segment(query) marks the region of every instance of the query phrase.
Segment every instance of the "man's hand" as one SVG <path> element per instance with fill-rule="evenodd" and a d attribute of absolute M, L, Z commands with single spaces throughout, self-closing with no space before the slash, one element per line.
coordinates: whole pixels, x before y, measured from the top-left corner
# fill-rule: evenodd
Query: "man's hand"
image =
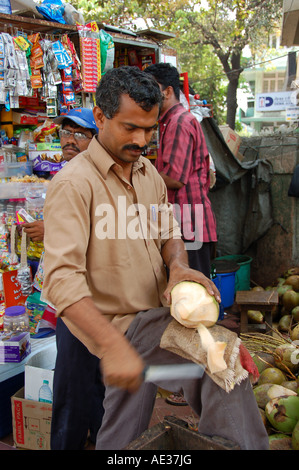
<path fill-rule="evenodd" d="M 210 295 L 214 296 L 218 303 L 222 302 L 221 301 L 220 293 L 219 292 L 213 281 L 212 281 L 199 271 L 192 269 L 187 266 L 178 264 L 170 270 L 169 282 L 165 291 L 164 295 L 169 305 L 171 302 L 171 292 L 174 286 L 180 282 L 185 281 L 191 281 L 196 282 L 204 286 L 207 290 Z"/>
<path fill-rule="evenodd" d="M 134 392 L 138 390 L 143 381 L 142 377 L 142 373 L 145 366 L 141 358 L 125 338 L 121 336 L 118 341 L 105 352 L 100 362 L 105 384 L 126 389 L 130 392 Z"/>
<path fill-rule="evenodd" d="M 28 234 L 32 241 L 43 241 L 44 237 L 44 221 L 43 220 L 39 220 L 29 223 L 25 223 L 21 226 L 24 227 L 24 231 Z"/>

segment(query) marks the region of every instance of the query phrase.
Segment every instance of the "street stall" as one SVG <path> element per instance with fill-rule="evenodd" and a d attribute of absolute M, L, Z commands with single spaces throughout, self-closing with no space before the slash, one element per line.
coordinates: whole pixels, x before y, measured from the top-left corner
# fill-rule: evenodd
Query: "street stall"
<path fill-rule="evenodd" d="M 175 35 L 150 28 L 136 33 L 99 22 L 67 22 L 60 18 L 53 18 L 51 11 L 39 10 L 34 2 L 27 0 L 11 0 L 14 5 L 22 11 L 9 11 L 8 0 L 0 11 L 0 257 L 0 438 L 13 432 L 15 447 L 31 449 L 50 449 L 52 382 L 56 355 L 55 332 L 56 319 L 54 308 L 45 302 L 41 294 L 43 271 L 43 242 L 32 242 L 22 230 L 22 223 L 43 219 L 43 207 L 49 181 L 67 162 L 63 159 L 58 132 L 60 127 L 52 120 L 58 116 L 66 116 L 71 109 L 85 107 L 90 109 L 94 108 L 97 83 L 109 68 L 124 66 L 138 66 L 141 70 L 152 64 L 163 61 L 177 65 L 176 52 L 169 47 L 164 46 L 164 41 Z M 197 114 L 199 120 L 210 114 L 209 105 L 200 101 L 199 96 L 189 96 L 188 73 L 181 73 L 182 97 L 187 109 Z M 156 157 L 158 134 L 154 134 L 146 156 L 153 161 Z"/>
<path fill-rule="evenodd" d="M 163 32 L 147 30 L 142 35 L 96 22 L 75 25 L 52 21 L 42 15 L 32 6 L 17 14 L 0 9 L 0 241 L 1 269 L 0 276 L 0 438 L 13 432 L 15 447 L 31 449 L 50 449 L 51 399 L 52 376 L 56 358 L 55 331 L 56 319 L 53 307 L 44 302 L 41 295 L 43 243 L 30 240 L 22 230 L 22 223 L 43 219 L 43 207 L 49 181 L 66 163 L 63 159 L 58 133 L 59 126 L 53 123 L 53 118 L 67 114 L 70 109 L 84 107 L 92 109 L 95 103 L 96 86 L 101 77 L 109 68 L 124 65 L 135 65 L 142 69 L 151 64 L 162 60 L 163 48 L 161 42 L 173 36 Z M 154 159 L 157 143 L 156 135 L 148 152 L 148 158 Z M 165 54 L 175 54 L 169 48 Z M 20 0 L 20 6 L 29 2 Z"/>

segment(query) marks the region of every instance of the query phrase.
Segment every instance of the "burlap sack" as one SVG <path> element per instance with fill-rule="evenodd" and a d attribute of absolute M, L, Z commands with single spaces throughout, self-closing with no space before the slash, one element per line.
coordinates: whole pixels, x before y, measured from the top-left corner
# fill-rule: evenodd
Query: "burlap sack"
<path fill-rule="evenodd" d="M 174 319 L 169 324 L 161 338 L 160 347 L 172 352 L 193 362 L 206 366 L 206 372 L 211 378 L 216 383 L 227 392 L 231 391 L 235 385 L 240 383 L 243 380 L 248 377 L 248 371 L 241 366 L 239 350 L 241 341 L 235 333 L 219 325 L 215 325 L 208 329 L 215 341 L 219 341 L 227 343 L 224 353 L 224 359 L 227 365 L 227 369 L 213 374 L 209 371 L 207 363 L 207 355 L 201 346 L 201 340 L 198 331 L 194 328 L 188 328 L 182 325 Z"/>

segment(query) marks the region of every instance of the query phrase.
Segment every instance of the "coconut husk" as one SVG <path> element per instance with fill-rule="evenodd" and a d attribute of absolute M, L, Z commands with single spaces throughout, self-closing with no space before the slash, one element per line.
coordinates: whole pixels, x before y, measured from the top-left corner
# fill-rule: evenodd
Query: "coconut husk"
<path fill-rule="evenodd" d="M 160 344 L 161 348 L 172 352 L 191 361 L 205 366 L 205 371 L 214 382 L 227 392 L 229 392 L 237 385 L 249 376 L 248 371 L 243 368 L 240 359 L 240 349 L 241 341 L 237 334 L 219 325 L 214 325 L 208 329 L 216 343 L 217 341 L 227 343 L 224 353 L 224 359 L 227 365 L 227 369 L 212 374 L 208 368 L 206 351 L 202 348 L 200 336 L 196 328 L 188 328 L 182 325 L 174 319 L 169 324 L 162 336 Z"/>

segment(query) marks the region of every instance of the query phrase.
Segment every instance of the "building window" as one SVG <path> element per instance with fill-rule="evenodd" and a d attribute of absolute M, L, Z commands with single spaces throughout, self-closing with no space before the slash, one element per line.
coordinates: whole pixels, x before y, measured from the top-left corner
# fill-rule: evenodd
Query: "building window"
<path fill-rule="evenodd" d="M 268 73 L 264 73 L 263 78 L 263 93 L 276 92 L 283 91 L 284 85 L 285 76 L 285 72 L 270 72 Z"/>
<path fill-rule="evenodd" d="M 280 46 L 280 35 L 274 34 L 270 34 L 269 37 L 268 46 L 271 48 L 278 50 Z"/>

